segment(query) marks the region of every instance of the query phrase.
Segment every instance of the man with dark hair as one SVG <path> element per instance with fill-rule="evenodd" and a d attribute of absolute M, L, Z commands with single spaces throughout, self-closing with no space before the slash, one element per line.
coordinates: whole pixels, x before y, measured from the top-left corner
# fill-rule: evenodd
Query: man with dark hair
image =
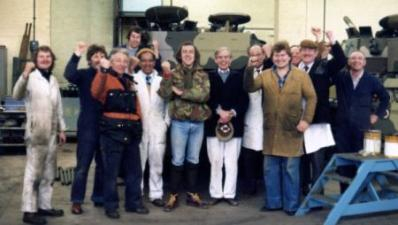
<path fill-rule="evenodd" d="M 127 35 L 127 43 L 124 47 L 126 48 L 128 52 L 130 57 L 135 56 L 136 56 L 136 53 L 140 50 L 138 49 L 143 48 L 145 43 L 144 44 L 142 38 L 143 33 L 142 29 L 138 26 L 132 26 L 129 31 Z"/>
<path fill-rule="evenodd" d="M 149 198 L 153 205 L 160 207 L 164 207 L 163 194 L 163 180 L 162 176 L 163 170 L 163 163 L 166 146 L 166 138 L 167 128 L 170 122 L 167 113 L 166 102 L 156 93 L 159 89 L 162 78 L 154 68 L 155 64 L 155 54 L 152 49 L 147 48 L 143 48 L 136 54 L 140 61 L 140 69 L 134 76 L 134 80 L 138 83 L 136 84 L 138 99 L 139 99 L 142 113 L 143 134 L 140 147 L 141 164 L 143 175 L 148 161 L 149 179 Z M 144 184 L 142 181 L 141 188 L 143 191 Z"/>
<path fill-rule="evenodd" d="M 187 204 L 196 207 L 204 208 L 207 204 L 201 200 L 197 192 L 196 185 L 198 175 L 199 157 L 204 134 L 204 121 L 212 114 L 209 108 L 206 104 L 209 98 L 210 90 L 210 83 L 207 73 L 203 71 L 199 64 L 200 56 L 196 47 L 190 42 L 184 42 L 180 47 L 176 54 L 176 58 L 179 63 L 173 72 L 170 69 L 170 65 L 167 61 L 163 65 L 163 78 L 158 92 L 161 97 L 168 101 L 169 110 L 169 114 L 171 118 L 171 141 L 172 165 L 170 173 L 170 195 L 163 211 L 169 212 L 175 209 L 178 205 L 178 193 L 180 184 L 185 170 L 187 183 Z"/>
<path fill-rule="evenodd" d="M 93 98 L 90 91 L 92 82 L 98 69 L 100 64 L 100 60 L 106 57 L 105 47 L 93 44 L 89 46 L 87 52 L 86 56 L 89 67 L 85 69 L 77 69 L 81 56 L 88 47 L 84 42 L 79 42 L 76 47 L 74 52 L 65 69 L 64 76 L 69 82 L 75 84 L 79 88 L 80 110 L 77 128 L 77 148 L 76 152 L 77 164 L 75 170 L 71 191 L 71 200 L 72 204 L 71 211 L 74 214 L 81 214 L 83 211 L 81 206 L 84 202 L 88 174 L 91 163 L 94 157 L 96 164 L 93 192 L 91 198 L 95 206 L 101 206 L 103 203 L 103 169 L 100 150 L 99 149 L 99 122 L 101 115 L 101 103 Z"/>
<path fill-rule="evenodd" d="M 261 89 L 263 91 L 264 125 L 264 140 L 263 144 L 264 164 L 265 198 L 265 204 L 261 211 L 277 210 L 282 209 L 289 215 L 293 215 L 299 206 L 300 200 L 299 172 L 300 158 L 302 154 L 303 134 L 311 122 L 314 114 L 316 102 L 316 96 L 314 88 L 310 79 L 304 72 L 290 65 L 291 55 L 289 46 L 287 42 L 277 42 L 272 49 L 272 60 L 274 64 L 272 68 L 265 71 L 255 78 L 252 76 L 254 63 L 257 59 L 253 57 L 249 58 L 248 66 L 245 71 L 244 87 L 248 92 L 253 92 Z M 302 99 L 306 99 L 306 104 L 303 110 Z"/>
<path fill-rule="evenodd" d="M 156 58 L 155 65 L 155 69 L 160 72 L 161 70 L 161 59 L 159 51 L 159 44 L 157 40 L 152 40 L 151 44 L 150 41 L 150 35 L 142 30 L 139 26 L 132 26 L 129 31 L 127 35 L 127 44 L 119 47 L 127 49 L 130 59 L 130 65 L 128 70 L 130 74 L 131 73 L 137 72 L 140 70 L 139 63 L 140 62 L 136 55 L 140 49 L 145 48 L 150 48 L 154 51 Z"/>
<path fill-rule="evenodd" d="M 33 224 L 46 224 L 47 222 L 43 216 L 49 216 L 56 217 L 63 216 L 64 213 L 62 209 L 55 209 L 51 206 L 51 202 L 56 166 L 56 141 L 58 136 L 61 144 L 65 143 L 66 139 L 65 132 L 65 124 L 63 119 L 62 102 L 58 83 L 56 79 L 52 74 L 52 70 L 54 66 L 55 56 L 51 49 L 47 46 L 40 46 L 33 57 L 34 63 L 27 62 L 24 70 L 14 86 L 13 97 L 17 99 L 25 99 L 25 103 L 27 118 L 25 133 L 27 147 L 26 152 L 27 156 L 23 187 L 22 204 L 23 222 Z"/>
<path fill-rule="evenodd" d="M 300 55 L 301 61 L 297 67 L 309 74 L 316 92 L 318 101 L 316 106 L 315 113 L 312 123 L 314 124 L 325 123 L 331 123 L 331 119 L 329 101 L 329 88 L 332 83 L 331 78 L 343 68 L 346 62 L 346 58 L 341 47 L 334 37 L 333 32 L 327 30 L 326 35 L 328 42 L 332 47 L 331 53 L 333 57 L 331 60 L 323 59 L 318 58 L 318 44 L 311 40 L 303 40 L 300 44 Z M 320 175 L 325 165 L 325 154 L 326 148 L 322 148 L 316 152 L 304 155 L 302 163 L 303 176 L 302 185 L 304 194 L 308 193 L 310 185 L 313 185 Z"/>

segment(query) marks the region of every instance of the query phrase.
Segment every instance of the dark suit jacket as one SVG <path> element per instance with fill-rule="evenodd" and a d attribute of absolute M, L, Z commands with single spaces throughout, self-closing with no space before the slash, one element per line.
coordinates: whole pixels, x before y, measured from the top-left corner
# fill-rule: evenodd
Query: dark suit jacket
<path fill-rule="evenodd" d="M 336 42 L 332 47 L 331 52 L 334 58 L 330 60 L 322 59 L 316 59 L 309 73 L 312 81 L 316 92 L 318 101 L 316 106 L 315 115 L 312 123 L 318 123 L 331 122 L 330 108 L 329 103 L 329 88 L 332 83 L 332 76 L 337 74 L 346 64 L 346 58 L 344 53 L 340 45 Z"/>
<path fill-rule="evenodd" d="M 233 117 L 231 121 L 233 125 L 235 130 L 234 137 L 240 137 L 243 135 L 244 119 L 245 113 L 248 107 L 249 100 L 247 92 L 243 90 L 243 74 L 233 70 L 232 69 L 225 83 L 222 80 L 216 69 L 210 72 L 209 71 L 210 89 L 210 97 L 207 103 L 212 111 L 212 115 L 205 123 L 205 129 L 207 137 L 215 137 L 215 128 L 219 119 L 219 116 L 216 111 L 217 107 L 220 106 L 224 110 L 229 110 L 234 109 L 238 115 L 235 117 Z"/>
<path fill-rule="evenodd" d="M 381 83 L 372 75 L 365 71 L 355 90 L 353 88 L 353 83 L 349 71 L 345 70 L 337 74 L 333 79 L 336 86 L 338 105 L 336 120 L 338 126 L 344 125 L 345 126 L 354 126 L 361 130 L 366 130 L 370 128 L 370 117 L 371 113 L 375 113 L 380 119 L 384 116 L 389 103 L 389 95 Z M 380 101 L 378 106 L 374 111 L 372 105 L 372 100 L 376 94 Z"/>

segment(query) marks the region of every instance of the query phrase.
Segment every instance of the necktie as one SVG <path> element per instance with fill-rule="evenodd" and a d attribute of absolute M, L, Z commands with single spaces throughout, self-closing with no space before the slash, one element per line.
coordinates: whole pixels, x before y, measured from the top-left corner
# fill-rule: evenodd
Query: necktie
<path fill-rule="evenodd" d="M 146 83 L 147 85 L 151 85 L 152 77 L 152 76 L 147 75 L 146 78 Z"/>
<path fill-rule="evenodd" d="M 257 74 L 260 74 L 261 72 L 261 70 L 260 69 L 256 69 Z"/>
<path fill-rule="evenodd" d="M 304 67 L 305 72 L 308 72 L 309 67 L 306 65 Z"/>

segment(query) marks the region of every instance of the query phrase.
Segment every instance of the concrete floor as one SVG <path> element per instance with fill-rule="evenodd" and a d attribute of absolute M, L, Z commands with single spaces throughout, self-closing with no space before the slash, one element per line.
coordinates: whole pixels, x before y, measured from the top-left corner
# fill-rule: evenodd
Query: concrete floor
<path fill-rule="evenodd" d="M 263 202 L 261 193 L 253 197 L 244 195 L 240 195 L 240 205 L 237 207 L 232 207 L 224 203 L 221 203 L 208 209 L 198 209 L 186 206 L 182 200 L 185 199 L 180 199 L 180 207 L 171 213 L 164 213 L 161 208 L 157 208 L 153 206 L 145 199 L 146 206 L 150 209 L 150 215 L 139 215 L 132 213 L 127 213 L 121 208 L 121 219 L 117 220 L 110 220 L 104 214 L 102 208 L 95 208 L 89 201 L 83 206 L 85 211 L 82 215 L 74 215 L 70 213 L 70 204 L 69 200 L 70 190 L 70 186 L 62 186 L 60 182 L 56 182 L 53 197 L 53 206 L 64 209 L 66 216 L 59 218 L 48 218 L 48 224 L 66 225 L 89 224 L 105 225 L 112 224 L 143 224 L 147 225 L 156 224 L 170 224 L 177 225 L 181 224 L 203 225 L 230 225 L 234 224 L 247 225 L 253 225 L 257 224 L 266 225 L 309 225 L 322 224 L 328 214 L 328 209 L 312 212 L 302 217 L 290 217 L 282 212 L 260 212 L 259 209 Z M 21 197 L 25 155 L 21 154 L 8 154 L 4 155 L 0 155 L 0 225 L 11 225 L 22 224 L 22 214 L 20 211 Z M 352 224 L 365 225 L 389 225 L 398 224 L 398 212 L 393 213 L 372 215 L 342 219 L 339 224 L 344 225 Z M 59 150 L 58 157 L 58 165 L 64 167 L 75 166 L 75 144 L 67 144 Z M 87 196 L 91 195 L 92 174 L 89 179 L 88 191 Z M 123 190 L 124 186 L 120 186 L 120 193 L 121 201 L 123 201 Z M 204 193 L 204 197 L 208 197 L 208 193 Z"/>

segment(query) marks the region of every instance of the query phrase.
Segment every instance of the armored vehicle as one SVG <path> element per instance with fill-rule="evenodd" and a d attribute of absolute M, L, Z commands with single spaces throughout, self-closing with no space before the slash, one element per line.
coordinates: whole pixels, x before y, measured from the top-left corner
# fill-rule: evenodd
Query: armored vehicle
<path fill-rule="evenodd" d="M 388 117 L 378 122 L 374 128 L 383 130 L 383 134 L 396 133 L 398 128 L 398 47 L 398 14 L 383 17 L 379 22 L 382 29 L 374 35 L 370 26 L 364 26 L 357 28 L 347 16 L 343 18 L 344 22 L 348 25 L 347 31 L 348 37 L 344 44 L 345 53 L 348 55 L 355 50 L 360 50 L 365 53 L 367 62 L 366 69 L 375 74 L 383 83 L 390 95 L 390 108 Z"/>

